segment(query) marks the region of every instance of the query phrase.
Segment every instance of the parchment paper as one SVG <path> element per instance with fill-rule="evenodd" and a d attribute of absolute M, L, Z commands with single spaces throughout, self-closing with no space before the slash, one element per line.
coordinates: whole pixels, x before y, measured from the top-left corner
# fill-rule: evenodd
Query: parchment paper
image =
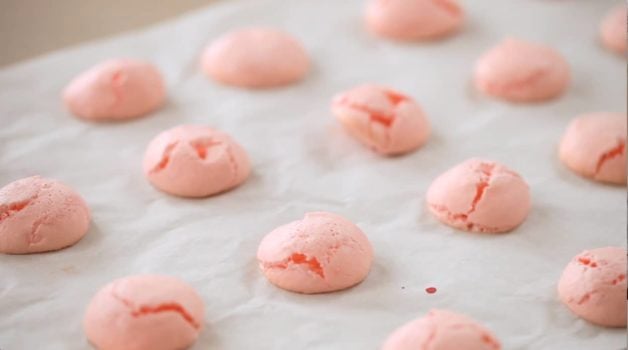
<path fill-rule="evenodd" d="M 492 329 L 507 349 L 619 349 L 625 346 L 625 330 L 602 329 L 578 319 L 559 303 L 554 289 L 564 265 L 581 250 L 608 245 L 625 245 L 625 188 L 596 184 L 574 175 L 558 162 L 555 148 L 564 129 L 572 117 L 589 111 L 626 111 L 625 60 L 603 50 L 597 39 L 598 22 L 614 1 L 471 0 L 462 2 L 469 17 L 461 33 L 446 41 L 421 44 L 401 44 L 373 38 L 362 28 L 362 1 L 354 0 L 261 0 L 223 2 L 157 27 L 47 55 L 0 71 L 0 185 L 35 174 L 58 179 L 80 191 L 93 211 L 93 224 L 87 236 L 73 247 L 55 253 L 0 257 L 0 349 L 89 349 L 81 325 L 84 309 L 95 291 L 114 278 L 141 273 L 176 274 L 196 287 L 206 301 L 206 326 L 193 349 L 377 349 L 391 330 L 433 308 L 444 308 L 468 314 Z M 363 284 L 346 291 L 323 295 L 298 295 L 275 288 L 259 273 L 254 256 L 260 239 L 270 230 L 314 210 L 334 211 L 352 220 L 368 234 L 376 252 L 373 269 Z M 157 132 L 182 123 L 204 123 L 231 133 L 249 152 L 254 171 L 247 183 L 232 192 L 202 200 L 179 199 L 156 191 L 144 179 L 140 164 L 146 144 Z M 442 225 L 428 214 L 423 201 L 426 188 L 439 173 L 474 155 L 501 161 L 522 174 L 532 188 L 533 208 L 526 222 L 513 233 L 499 235 L 462 233 Z M 250 25 L 276 26 L 292 33 L 306 46 L 315 67 L 303 83 L 276 90 L 250 91 L 221 86 L 206 79 L 198 69 L 198 57 L 205 44 L 227 30 Z M 137 57 L 151 60 L 163 71 L 169 90 L 168 106 L 146 118 L 126 123 L 94 124 L 81 121 L 66 113 L 58 97 L 65 84 L 80 71 L 110 57 Z M 424 108 L 435 130 L 428 144 L 416 153 L 396 158 L 377 157 L 346 135 L 329 113 L 330 98 L 337 92 L 365 82 L 383 83 L 412 95 Z M 508 35 L 549 44 L 565 55 L 573 70 L 573 84 L 565 96 L 553 102 L 533 105 L 510 105 L 484 97 L 473 91 L 470 79 L 475 58 Z M 432 285 L 439 290 L 431 296 L 423 290 Z"/>

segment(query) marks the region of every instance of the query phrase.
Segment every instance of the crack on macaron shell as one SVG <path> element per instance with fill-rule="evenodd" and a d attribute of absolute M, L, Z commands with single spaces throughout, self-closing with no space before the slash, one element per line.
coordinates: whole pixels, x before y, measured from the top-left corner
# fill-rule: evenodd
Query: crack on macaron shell
<path fill-rule="evenodd" d="M 209 149 L 214 146 L 220 145 L 224 144 L 222 142 L 213 140 L 212 138 L 199 138 L 189 142 L 189 144 L 195 151 L 200 160 L 204 160 L 207 158 L 207 154 Z"/>
<path fill-rule="evenodd" d="M 611 281 L 612 286 L 613 285 L 616 285 L 622 282 L 626 279 L 626 274 L 619 274 L 616 278 Z"/>
<path fill-rule="evenodd" d="M 496 165 L 495 163 L 481 162 L 475 172 L 479 173 L 480 177 L 479 181 L 475 184 L 476 192 L 468 210 L 464 213 L 454 213 L 446 207 L 441 205 L 430 205 L 431 208 L 437 212 L 446 213 L 449 219 L 463 222 L 468 230 L 473 230 L 477 228 L 477 231 L 482 232 L 498 232 L 499 229 L 475 223 L 469 220 L 469 216 L 475 212 L 479 203 L 484 197 L 486 190 L 490 185 L 493 176 L 493 172 Z M 513 172 L 504 172 L 508 174 Z"/>
<path fill-rule="evenodd" d="M 470 231 L 490 233 L 498 233 L 502 231 L 502 230 L 496 227 L 493 227 L 476 223 L 469 220 L 467 215 L 458 213 L 458 214 L 452 212 L 446 207 L 441 205 L 429 204 L 430 208 L 437 213 L 445 213 L 450 221 L 460 221 L 466 224 L 466 229 Z"/>
<path fill-rule="evenodd" d="M 170 161 L 170 157 L 175 148 L 179 143 L 179 141 L 174 141 L 166 146 L 163 151 L 162 156 L 160 160 L 153 168 L 150 172 L 152 173 L 156 173 L 161 171 L 165 169 L 168 165 Z"/>
<path fill-rule="evenodd" d="M 134 317 L 139 317 L 167 312 L 173 312 L 178 314 L 190 325 L 197 330 L 201 327 L 194 319 L 180 304 L 173 302 L 168 303 L 162 303 L 155 306 L 151 306 L 143 305 L 138 308 L 130 313 Z"/>
<path fill-rule="evenodd" d="M 119 69 L 113 73 L 111 77 L 110 84 L 114 98 L 114 105 L 120 103 L 124 98 L 124 94 L 120 89 L 124 84 L 126 82 L 127 78 L 125 74 L 122 70 Z"/>
<path fill-rule="evenodd" d="M 408 97 L 392 90 L 383 88 L 378 88 L 378 92 L 384 95 L 392 107 L 390 111 L 386 112 L 379 111 L 366 104 L 354 102 L 351 97 L 346 95 L 339 98 L 337 104 L 361 113 L 367 116 L 368 120 L 366 128 L 356 128 L 358 133 L 360 129 L 365 129 L 368 146 L 378 152 L 384 152 L 391 142 L 390 130 L 397 120 L 397 110 L 400 104 L 409 100 Z M 349 121 L 344 124 L 355 124 L 353 121 Z M 341 117 L 339 119 L 346 119 Z"/>
<path fill-rule="evenodd" d="M 131 317 L 136 318 L 167 312 L 175 313 L 179 315 L 187 324 L 196 329 L 200 329 L 200 325 L 188 311 L 181 305 L 175 302 L 166 302 L 155 305 L 141 305 L 137 308 L 132 301 L 118 294 L 115 289 L 115 285 L 111 285 L 111 294 L 113 298 L 121 302 L 131 311 L 130 313 Z"/>
<path fill-rule="evenodd" d="M 22 210 L 32 203 L 32 201 L 37 197 L 32 197 L 22 201 L 11 203 L 7 205 L 0 206 L 0 222 L 7 218 L 8 218 Z"/>
<path fill-rule="evenodd" d="M 43 237 L 37 234 L 42 224 L 46 223 L 44 222 L 49 218 L 48 213 L 46 213 L 40 218 L 34 221 L 32 227 L 31 232 L 27 237 L 29 247 L 30 246 L 38 243 L 42 241 Z"/>
<path fill-rule="evenodd" d="M 318 259 L 315 257 L 308 257 L 304 254 L 296 252 L 293 253 L 287 258 L 280 262 L 268 262 L 270 263 L 263 262 L 262 267 L 266 269 L 272 268 L 285 269 L 292 265 L 304 265 L 309 271 L 323 279 L 325 279 L 325 275 L 324 270 Z"/>
<path fill-rule="evenodd" d="M 493 171 L 495 167 L 495 163 L 480 163 L 478 169 L 480 173 L 480 179 L 478 183 L 476 183 L 476 193 L 472 201 L 470 209 L 466 212 L 466 217 L 471 214 L 476 210 L 478 204 L 484 196 L 485 190 L 489 187 L 491 179 L 493 175 Z"/>
<path fill-rule="evenodd" d="M 621 138 L 617 140 L 616 145 L 612 148 L 600 155 L 597 162 L 594 175 L 598 176 L 603 166 L 606 162 L 619 156 L 621 156 L 625 154 L 626 140 Z"/>
<path fill-rule="evenodd" d="M 435 5 L 442 10 L 452 16 L 459 16 L 462 12 L 459 6 L 450 0 L 432 0 L 433 4 Z"/>

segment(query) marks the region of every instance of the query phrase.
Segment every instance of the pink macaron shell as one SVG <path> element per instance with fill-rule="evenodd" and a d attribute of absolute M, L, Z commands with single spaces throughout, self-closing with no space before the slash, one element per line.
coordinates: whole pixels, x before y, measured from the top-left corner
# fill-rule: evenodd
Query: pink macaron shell
<path fill-rule="evenodd" d="M 626 185 L 626 153 L 627 115 L 620 113 L 610 113 L 601 112 L 582 115 L 576 118 L 569 124 L 562 138 L 559 149 L 559 156 L 562 162 L 575 172 L 583 176 L 597 181 L 622 185 Z"/>
<path fill-rule="evenodd" d="M 444 310 L 431 310 L 426 316 L 407 323 L 392 333 L 383 345 L 382 350 L 497 350 L 501 350 L 501 345 L 491 331 L 467 316 Z"/>
<path fill-rule="evenodd" d="M 609 11 L 609 13 L 605 16 L 600 25 L 600 37 L 603 44 L 606 48 L 616 53 L 623 55 L 626 53 L 627 41 L 627 26 L 626 22 L 627 16 L 627 9 L 625 4 L 616 7 Z"/>
<path fill-rule="evenodd" d="M 232 189 L 244 182 L 250 173 L 250 164 L 245 150 L 230 137 L 226 134 L 208 127 L 197 125 L 183 125 L 165 131 L 156 136 L 149 144 L 146 151 L 143 164 L 144 172 L 149 181 L 160 190 L 174 195 L 186 197 L 205 197 Z"/>
<path fill-rule="evenodd" d="M 90 220 L 90 213 L 86 203 L 73 189 L 57 181 L 36 176 L 15 181 L 0 189 L 0 253 L 17 254 L 24 254 L 51 251 L 61 249 L 72 245 L 79 241 L 88 231 Z"/>
<path fill-rule="evenodd" d="M 155 110 L 164 103 L 166 93 L 163 80 L 158 70 L 149 62 L 127 59 L 116 59 L 106 61 L 87 70 L 70 82 L 63 92 L 63 99 L 68 109 L 75 115 L 82 118 L 95 121 L 112 120 L 121 120 L 137 118 Z"/>
<path fill-rule="evenodd" d="M 475 65 L 475 86 L 485 94 L 513 102 L 539 102 L 557 97 L 565 91 L 570 81 L 570 69 L 568 64 L 562 56 L 552 48 L 537 44 L 531 43 L 517 39 L 509 38 L 482 55 Z"/>
<path fill-rule="evenodd" d="M 398 40 L 412 41 L 417 40 L 427 40 L 439 38 L 449 35 L 458 30 L 464 21 L 464 14 L 462 9 L 455 0 L 372 0 L 367 3 L 365 14 L 366 27 L 372 32 L 380 36 Z"/>
<path fill-rule="evenodd" d="M 519 226 L 525 219 L 530 209 L 531 203 L 529 188 L 520 175 L 500 164 L 492 161 L 473 158 L 458 165 L 447 171 L 434 180 L 427 192 L 426 198 L 429 209 L 434 216 L 442 222 L 452 227 L 466 231 L 496 233 L 507 232 Z"/>
<path fill-rule="evenodd" d="M 174 277 L 155 275 L 138 275 L 115 280 L 101 289 L 92 299 L 87 309 L 83 324 L 88 340 L 100 350 L 167 350 L 187 348 L 196 341 L 204 323 L 204 304 L 197 292 L 189 285 Z"/>
<path fill-rule="evenodd" d="M 366 278 L 373 260 L 373 252 L 369 241 L 362 231 L 355 225 L 341 216 L 326 212 L 312 212 L 305 214 L 303 219 L 279 227 L 274 230 L 264 237 L 258 248 L 257 257 L 261 270 L 269 281 L 280 288 L 295 292 L 308 294 L 330 292 L 345 289 L 357 284 Z"/>
<path fill-rule="evenodd" d="M 573 312 L 580 317 L 590 322 L 607 327 L 627 327 L 627 317 L 626 313 L 627 303 L 626 296 L 627 284 L 626 280 L 627 252 L 624 247 L 606 247 L 584 251 L 573 258 L 566 267 L 558 283 L 558 294 L 561 301 Z"/>
<path fill-rule="evenodd" d="M 375 152 L 384 155 L 397 155 L 410 152 L 419 148 L 426 143 L 431 131 L 430 125 L 420 106 L 411 98 L 391 89 L 371 84 L 359 86 L 337 95 L 332 101 L 332 112 L 348 133 Z"/>
<path fill-rule="evenodd" d="M 204 71 L 208 76 L 224 84 L 248 88 L 266 88 L 290 84 L 300 80 L 307 74 L 310 64 L 307 54 L 299 42 L 288 34 L 275 29 L 265 28 L 247 28 L 225 34 L 209 45 L 202 55 L 201 64 Z"/>

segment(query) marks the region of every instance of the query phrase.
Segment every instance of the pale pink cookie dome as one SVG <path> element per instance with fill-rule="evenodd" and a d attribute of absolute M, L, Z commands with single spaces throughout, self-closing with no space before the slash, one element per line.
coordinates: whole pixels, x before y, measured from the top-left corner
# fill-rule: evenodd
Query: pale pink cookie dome
<path fill-rule="evenodd" d="M 627 284 L 626 280 L 627 252 L 624 247 L 607 247 L 584 251 L 573 258 L 566 267 L 558 283 L 558 294 L 561 301 L 578 316 L 590 322 L 607 327 L 627 327 L 627 303 L 626 296 Z"/>
<path fill-rule="evenodd" d="M 605 16 L 600 25 L 600 37 L 603 44 L 606 48 L 616 53 L 623 55 L 626 53 L 627 39 L 627 9 L 625 4 L 613 8 L 606 16 Z"/>
<path fill-rule="evenodd" d="M 392 333 L 383 345 L 382 350 L 501 350 L 501 345 L 491 331 L 467 316 L 444 310 L 431 310 L 426 316 L 407 323 Z"/>
<path fill-rule="evenodd" d="M 456 0 L 370 0 L 367 4 L 365 15 L 366 26 L 370 31 L 380 36 L 400 40 L 427 40 L 439 38 L 449 35 L 458 30 L 464 21 L 464 13 Z"/>
<path fill-rule="evenodd" d="M 487 160 L 472 158 L 454 167 L 437 177 L 430 186 L 427 192 L 426 199 L 430 211 L 438 220 L 452 227 L 467 231 L 497 233 L 510 231 L 520 225 L 526 217 L 530 209 L 531 203 L 529 188 L 520 175 L 501 164 Z"/>
<path fill-rule="evenodd" d="M 258 248 L 257 257 L 260 268 L 269 281 L 280 288 L 295 292 L 311 294 L 336 291 L 354 286 L 366 278 L 371 266 L 373 257 L 372 247 L 365 234 L 354 224 L 341 216 L 326 212 L 312 212 L 305 214 L 303 219 L 278 227 L 264 237 Z"/>
<path fill-rule="evenodd" d="M 562 56 L 554 49 L 546 46 L 528 42 L 522 40 L 509 38 L 505 40 L 482 55 L 476 63 L 474 77 L 476 87 L 485 94 L 505 100 L 515 102 L 538 102 L 558 97 L 566 90 L 570 82 L 570 69 L 568 64 Z"/>
<path fill-rule="evenodd" d="M 100 350 L 163 350 L 186 349 L 196 341 L 204 323 L 204 303 L 196 291 L 188 284 L 174 277 L 157 275 L 138 275 L 115 280 L 104 287 L 95 295 L 88 306 L 83 323 L 85 332 L 90 343 Z"/>
<path fill-rule="evenodd" d="M 75 115 L 81 118 L 97 121 L 110 120 L 122 120 L 136 118 L 147 114 L 155 110 L 164 103 L 166 93 L 163 80 L 158 70 L 150 62 L 128 59 L 116 59 L 103 62 L 87 70 L 70 82 L 63 92 L 63 100 L 68 109 Z"/>
<path fill-rule="evenodd" d="M 244 149 L 227 134 L 205 126 L 195 125 L 182 125 L 165 131 L 156 136 L 148 145 L 144 158 L 143 166 L 144 172 L 149 181 L 157 188 L 163 191 L 174 195 L 186 197 L 204 197 L 223 192 L 238 186 L 245 181 L 251 171 L 248 157 Z"/>
<path fill-rule="evenodd" d="M 597 181 L 618 184 L 626 184 L 626 151 L 627 115 L 620 113 L 602 113 L 585 114 L 576 118 L 570 123 L 562 138 L 559 149 L 559 156 L 562 162 L 575 172 L 583 176 Z"/>
<path fill-rule="evenodd" d="M 81 239 L 88 231 L 90 220 L 90 213 L 86 203 L 73 189 L 57 181 L 35 176 L 15 181 L 0 189 L 0 253 L 19 254 L 36 253 L 57 250 L 73 245 Z"/>
<path fill-rule="evenodd" d="M 201 64 L 204 71 L 211 78 L 228 85 L 250 88 L 264 88 L 280 86 L 294 83 L 302 79 L 309 70 L 310 64 L 307 54 L 299 42 L 288 34 L 275 29 L 265 28 L 245 28 L 225 34 L 210 44 L 204 52 L 201 59 Z"/>
<path fill-rule="evenodd" d="M 421 107 L 410 97 L 391 89 L 375 85 L 361 85 L 342 93 L 334 97 L 332 104 L 332 111 L 348 133 L 375 152 L 385 155 L 395 155 L 409 152 L 415 150 L 425 144 L 430 134 L 430 125 Z"/>

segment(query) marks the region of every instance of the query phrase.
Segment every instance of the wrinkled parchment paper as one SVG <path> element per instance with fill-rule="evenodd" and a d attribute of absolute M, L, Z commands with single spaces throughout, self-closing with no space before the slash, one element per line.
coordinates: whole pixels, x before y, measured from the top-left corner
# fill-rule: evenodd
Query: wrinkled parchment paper
<path fill-rule="evenodd" d="M 4 185 L 19 178 L 36 174 L 59 179 L 80 191 L 94 212 L 90 233 L 75 246 L 55 253 L 0 257 L 0 349 L 89 349 L 81 327 L 83 312 L 93 293 L 114 278 L 137 273 L 176 274 L 196 287 L 206 302 L 206 326 L 193 349 L 376 349 L 393 329 L 435 307 L 467 313 L 492 329 L 507 349 L 619 349 L 625 346 L 625 330 L 602 329 L 578 319 L 558 302 L 555 290 L 558 277 L 570 258 L 585 248 L 625 244 L 625 188 L 596 184 L 574 175 L 560 164 L 555 153 L 558 141 L 570 118 L 588 111 L 624 111 L 626 101 L 625 60 L 603 50 L 596 38 L 599 20 L 614 1 L 472 0 L 463 2 L 469 17 L 463 31 L 449 40 L 423 44 L 399 44 L 376 39 L 364 32 L 361 20 L 362 0 L 280 1 L 258 0 L 254 1 L 226 1 L 153 28 L 59 52 L 0 70 L 0 183 Z M 365 282 L 350 290 L 324 295 L 297 295 L 271 286 L 258 271 L 254 255 L 260 239 L 270 230 L 314 210 L 334 211 L 354 221 L 368 234 L 376 252 L 374 267 Z M 204 123 L 231 133 L 249 151 L 254 171 L 247 183 L 232 192 L 202 200 L 179 199 L 154 190 L 143 177 L 140 166 L 145 146 L 156 133 L 182 123 Z M 521 173 L 531 186 L 534 207 L 525 223 L 513 233 L 499 235 L 462 233 L 440 224 L 425 211 L 424 194 L 431 181 L 440 173 L 473 155 L 501 161 Z M 314 64 L 311 74 L 300 84 L 275 90 L 249 91 L 221 86 L 206 79 L 198 69 L 198 56 L 206 43 L 227 30 L 248 25 L 277 26 L 294 34 L 307 48 Z M 59 91 L 77 73 L 111 56 L 151 59 L 163 72 L 169 88 L 169 104 L 149 117 L 125 123 L 93 125 L 70 116 L 60 103 Z M 328 111 L 331 96 L 364 81 L 389 85 L 415 97 L 427 112 L 435 132 L 427 145 L 416 153 L 396 158 L 378 158 L 344 134 Z M 573 69 L 573 85 L 564 97 L 552 102 L 533 105 L 509 105 L 480 96 L 472 89 L 470 78 L 474 61 L 483 51 L 508 35 L 549 44 L 564 54 Z M 430 296 L 424 289 L 432 285 L 439 290 Z"/>

